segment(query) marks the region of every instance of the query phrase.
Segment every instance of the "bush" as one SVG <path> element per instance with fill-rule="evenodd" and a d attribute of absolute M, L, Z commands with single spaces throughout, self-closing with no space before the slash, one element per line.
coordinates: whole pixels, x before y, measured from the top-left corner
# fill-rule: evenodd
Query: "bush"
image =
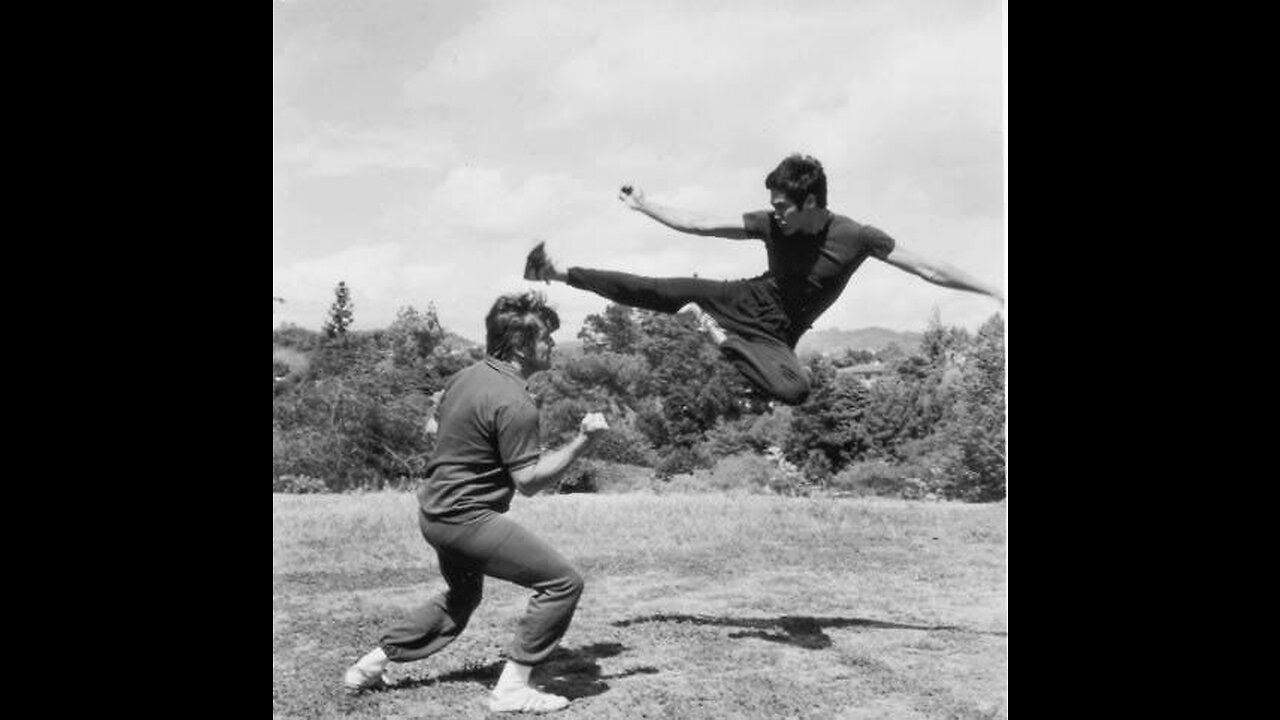
<path fill-rule="evenodd" d="M 777 465 L 766 458 L 752 453 L 741 453 L 720 459 L 709 472 L 709 484 L 713 489 L 722 491 L 743 490 L 752 493 L 763 493 L 771 489 L 775 477 L 779 472 Z"/>
<path fill-rule="evenodd" d="M 328 492 L 329 490 L 323 480 L 305 475 L 282 475 L 273 479 L 273 492 L 303 494 Z"/>
<path fill-rule="evenodd" d="M 903 444 L 901 448 L 906 464 L 918 468 L 930 491 L 942 497 L 970 502 L 988 502 L 1002 499 L 1006 493 L 1006 466 L 998 444 L 1003 445 L 1001 438 L 994 438 L 980 429 L 954 421 L 941 432 L 923 439 Z"/>
<path fill-rule="evenodd" d="M 785 445 L 792 419 L 792 408 L 788 406 L 781 406 L 763 415 L 748 415 L 734 421 L 722 421 L 706 433 L 706 447 L 716 458 L 747 452 L 763 454 L 771 447 Z"/>
<path fill-rule="evenodd" d="M 953 448 L 943 467 L 948 479 L 945 493 L 947 497 L 973 502 L 988 502 L 1005 498 L 1007 470 L 1005 455 L 1007 449 L 1003 434 L 1002 418 L 989 408 L 962 403 L 953 422 L 947 427 L 946 434 Z"/>
<path fill-rule="evenodd" d="M 290 323 L 285 323 L 273 330 L 273 345 L 290 348 L 303 352 L 309 352 L 315 349 L 319 345 L 321 338 L 320 334 Z"/>
<path fill-rule="evenodd" d="M 861 496 L 869 495 L 918 499 L 924 498 L 931 493 L 927 470 L 912 464 L 893 465 L 881 459 L 851 464 L 831 479 L 830 484 L 831 489 Z"/>
<path fill-rule="evenodd" d="M 697 469 L 710 467 L 715 463 L 709 454 L 697 447 L 682 447 L 678 446 L 670 448 L 666 455 L 658 463 L 655 469 L 657 476 L 661 479 L 667 479 L 679 474 L 691 473 Z"/>
<path fill-rule="evenodd" d="M 600 470 L 588 460 L 579 460 L 561 476 L 554 488 L 556 494 L 597 493 L 597 476 Z"/>
<path fill-rule="evenodd" d="M 660 448 L 668 446 L 671 442 L 670 432 L 660 410 L 655 407 L 643 407 L 638 410 L 634 423 L 636 430 L 647 439 L 652 446 Z"/>
<path fill-rule="evenodd" d="M 748 452 L 724 457 L 711 468 L 700 468 L 690 472 L 676 474 L 654 488 L 660 492 L 677 494 L 728 493 L 806 495 L 808 489 L 801 484 L 799 474 L 789 467 L 781 467 L 775 459 Z"/>
<path fill-rule="evenodd" d="M 550 446 L 558 446 L 568 441 L 578 433 L 583 416 L 593 411 L 592 405 L 586 401 L 578 398 L 570 398 L 543 404 L 540 410 L 540 426 L 543 442 Z"/>
<path fill-rule="evenodd" d="M 588 459 L 582 459 L 575 463 L 561 478 L 555 490 L 556 493 L 564 494 L 575 493 L 591 493 L 612 494 L 651 489 L 653 481 L 653 471 L 648 468 L 632 465 Z"/>
<path fill-rule="evenodd" d="M 310 428 L 298 428 L 286 431 L 274 430 L 273 435 L 273 478 L 287 475 L 300 476 L 316 476 L 325 474 L 326 457 L 330 454 L 327 439 L 323 434 Z"/>
<path fill-rule="evenodd" d="M 825 454 L 830 469 L 839 469 L 849 462 L 861 459 L 874 449 L 873 440 L 867 429 L 866 419 L 870 398 L 869 391 L 853 378 L 838 375 L 825 359 L 819 357 L 811 360 L 808 367 L 812 384 L 812 390 L 808 400 L 803 404 L 794 408 L 791 426 L 782 447 L 789 461 L 802 466 L 809 464 L 815 472 L 820 472 L 820 466 L 809 460 L 815 451 Z"/>
<path fill-rule="evenodd" d="M 615 494 L 651 491 L 659 484 L 653 468 L 648 467 L 616 463 L 602 463 L 604 470 L 597 475 L 597 492 L 604 494 Z"/>
<path fill-rule="evenodd" d="M 357 488 L 374 489 L 383 487 L 399 475 L 418 477 L 424 474 L 432 442 L 422 433 L 428 400 L 426 394 L 417 390 L 411 373 L 389 372 L 364 374 L 303 382 L 276 398 L 273 404 L 273 477 L 288 474 L 321 477 L 336 491 Z"/>
<path fill-rule="evenodd" d="M 658 491 L 663 494 L 702 494 L 718 492 L 711 484 L 707 473 L 683 473 L 672 476 L 659 486 Z"/>
<path fill-rule="evenodd" d="M 826 487 L 831 478 L 833 473 L 832 463 L 824 452 L 817 450 L 810 450 L 802 470 L 803 477 L 810 483 Z"/>
<path fill-rule="evenodd" d="M 657 464 L 657 454 L 645 436 L 633 427 L 621 425 L 604 432 L 593 444 L 587 455 L 591 458 L 612 463 L 651 467 Z"/>

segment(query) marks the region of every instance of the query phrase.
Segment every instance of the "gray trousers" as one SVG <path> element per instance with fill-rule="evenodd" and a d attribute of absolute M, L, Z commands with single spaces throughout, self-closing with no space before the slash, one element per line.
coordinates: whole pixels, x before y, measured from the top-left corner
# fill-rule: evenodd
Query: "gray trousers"
<path fill-rule="evenodd" d="M 451 643 L 464 629 L 481 600 L 485 575 L 511 582 L 536 591 L 517 627 L 516 635 L 506 654 L 508 659 L 531 665 L 543 661 L 558 645 L 572 619 L 584 585 L 581 577 L 556 550 L 520 525 L 498 513 L 490 512 L 463 524 L 432 521 L 419 513 L 419 525 L 425 539 L 436 551 L 447 589 L 411 612 L 408 618 L 388 631 L 380 645 L 391 660 L 403 663 L 428 657 Z"/>

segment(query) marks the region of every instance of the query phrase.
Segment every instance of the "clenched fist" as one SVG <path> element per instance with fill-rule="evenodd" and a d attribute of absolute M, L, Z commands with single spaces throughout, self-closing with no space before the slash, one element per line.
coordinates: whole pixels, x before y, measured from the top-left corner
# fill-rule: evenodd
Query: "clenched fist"
<path fill-rule="evenodd" d="M 637 211 L 643 204 L 645 199 L 643 191 L 639 188 L 632 185 L 623 185 L 620 190 L 618 195 L 618 199 L 632 209 Z"/>

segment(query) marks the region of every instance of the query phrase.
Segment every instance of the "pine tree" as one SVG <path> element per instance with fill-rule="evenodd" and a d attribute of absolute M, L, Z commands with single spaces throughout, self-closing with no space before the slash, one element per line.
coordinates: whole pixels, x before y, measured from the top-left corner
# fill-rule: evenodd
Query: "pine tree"
<path fill-rule="evenodd" d="M 353 320 L 354 305 L 350 297 L 350 293 L 344 281 L 340 281 L 335 289 L 335 299 L 329 310 L 329 318 L 322 329 L 328 338 L 345 337 L 346 333 Z"/>

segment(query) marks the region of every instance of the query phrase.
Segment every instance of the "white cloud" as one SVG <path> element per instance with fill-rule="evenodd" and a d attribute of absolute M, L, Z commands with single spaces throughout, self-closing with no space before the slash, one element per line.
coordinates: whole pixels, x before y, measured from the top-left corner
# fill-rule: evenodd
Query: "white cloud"
<path fill-rule="evenodd" d="M 278 112 L 274 121 L 277 139 L 273 146 L 273 163 L 298 174 L 316 176 L 341 176 L 354 174 L 367 169 L 404 169 L 439 170 L 452 152 L 443 142 L 424 140 L 407 132 L 382 129 L 352 131 L 331 125 L 309 126 L 294 113 Z"/>
<path fill-rule="evenodd" d="M 313 174 L 336 176 L 351 174 L 366 169 L 413 169 L 432 170 L 440 168 L 444 159 L 450 155 L 450 149 L 441 143 L 423 142 L 405 133 L 381 131 L 365 133 L 329 133 L 309 152 L 310 170 Z"/>
<path fill-rule="evenodd" d="M 763 175 L 792 150 L 816 154 L 828 168 L 832 209 L 884 229 L 916 250 L 1003 286 L 1004 251 L 1000 2 L 867 2 L 498 2 L 478 8 L 469 23 L 439 31 L 437 4 L 369 7 L 370 22 L 397 29 L 371 50 L 366 31 L 345 11 L 323 29 L 277 34 L 273 58 L 273 195 L 277 262 L 296 270 L 300 258 L 341 264 L 330 250 L 359 241 L 364 248 L 392 244 L 400 253 L 345 258 L 354 265 L 383 263 L 360 280 L 369 305 L 394 309 L 396 297 L 437 299 L 443 321 L 477 329 L 489 302 L 502 290 L 527 287 L 518 272 L 533 237 L 543 237 L 565 262 L 666 276 L 698 272 L 705 277 L 745 277 L 765 269 L 759 245 L 680 235 L 622 207 L 614 198 L 618 184 L 630 180 L 667 205 L 729 216 L 766 206 Z M 932 286 L 870 261 L 821 323 L 912 327 L 925 321 L 934 304 L 947 314 L 988 317 L 991 301 Z M 555 285 L 565 320 L 603 308 L 602 298 Z M 326 307 L 336 280 L 316 284 Z"/>
<path fill-rule="evenodd" d="M 422 213 L 422 221 L 425 226 L 480 239 L 492 238 L 531 237 L 556 232 L 591 203 L 591 189 L 580 180 L 563 173 L 531 175 L 519 181 L 510 180 L 505 171 L 497 168 L 462 166 L 453 169 L 427 196 Z"/>

